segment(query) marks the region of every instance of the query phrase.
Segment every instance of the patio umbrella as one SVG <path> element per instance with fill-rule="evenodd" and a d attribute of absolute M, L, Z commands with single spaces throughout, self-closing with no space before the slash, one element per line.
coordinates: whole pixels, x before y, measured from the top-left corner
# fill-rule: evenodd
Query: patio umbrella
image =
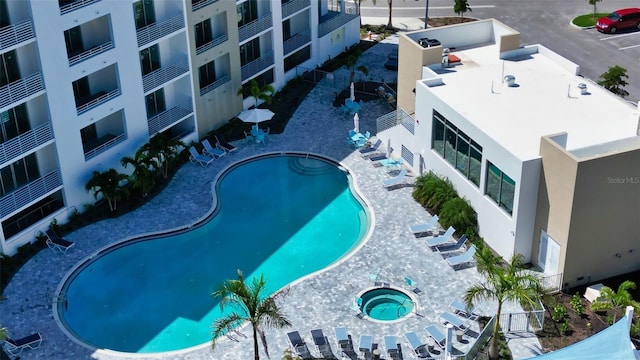
<path fill-rule="evenodd" d="M 273 112 L 267 109 L 254 108 L 249 110 L 243 111 L 238 115 L 238 118 L 245 122 L 258 124 L 258 123 L 269 120 L 274 116 Z"/>
<path fill-rule="evenodd" d="M 355 95 L 354 84 L 355 83 L 351 82 L 350 89 L 350 97 L 351 101 L 355 101 Z"/>
<path fill-rule="evenodd" d="M 359 131 L 359 117 L 357 113 L 356 112 L 353 119 L 354 121 L 354 131 L 358 133 Z"/>

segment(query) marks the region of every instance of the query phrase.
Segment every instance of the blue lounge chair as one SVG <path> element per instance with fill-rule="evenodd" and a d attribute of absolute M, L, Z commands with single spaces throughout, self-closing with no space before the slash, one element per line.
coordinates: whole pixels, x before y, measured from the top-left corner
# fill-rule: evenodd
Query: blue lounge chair
<path fill-rule="evenodd" d="M 237 150 L 237 147 L 227 142 L 223 135 L 221 134 L 214 134 L 217 144 L 216 146 L 220 148 L 226 152 L 229 153 L 233 152 Z"/>
<path fill-rule="evenodd" d="M 389 179 L 383 180 L 382 184 L 385 189 L 389 189 L 405 183 L 406 181 L 407 169 L 402 169 L 399 173 L 399 174 L 394 177 Z"/>
<path fill-rule="evenodd" d="M 441 253 L 450 252 L 456 251 L 461 249 L 465 243 L 466 243 L 467 239 L 466 235 L 463 234 L 457 242 L 453 244 L 448 244 L 436 245 L 435 247 L 437 251 Z"/>
<path fill-rule="evenodd" d="M 310 352 L 306 344 L 300 335 L 298 331 L 295 331 L 287 333 L 290 343 L 296 354 L 303 359 L 312 359 L 313 357 Z"/>
<path fill-rule="evenodd" d="M 368 147 L 363 148 L 359 150 L 360 154 L 364 157 L 365 156 L 369 156 L 376 152 L 382 144 L 382 142 L 379 138 L 375 143 Z M 365 136 L 366 138 L 366 133 Z"/>
<path fill-rule="evenodd" d="M 480 315 L 477 311 L 480 309 L 480 305 L 475 306 L 473 309 L 468 309 L 465 303 L 457 299 L 455 299 L 448 305 L 453 311 L 457 315 L 462 316 L 472 321 L 478 319 Z"/>
<path fill-rule="evenodd" d="M 227 155 L 225 151 L 218 148 L 212 146 L 209 141 L 208 139 L 205 139 L 201 142 L 204 148 L 204 152 L 208 154 L 214 158 L 215 159 L 221 158 L 222 156 Z"/>
<path fill-rule="evenodd" d="M 395 359 L 397 358 L 399 354 L 398 349 L 396 338 L 397 337 L 392 335 L 383 336 L 385 347 L 390 358 Z"/>
<path fill-rule="evenodd" d="M 409 226 L 409 230 L 415 235 L 423 234 L 428 232 L 435 228 L 437 223 L 439 219 L 439 217 L 437 214 L 432 216 L 430 220 L 426 223 L 418 224 Z"/>
<path fill-rule="evenodd" d="M 476 250 L 476 247 L 472 244 L 471 247 L 467 249 L 467 251 L 459 255 L 457 255 L 452 257 L 446 258 L 445 259 L 450 266 L 455 269 L 457 267 L 470 262 L 473 261 Z"/>
<path fill-rule="evenodd" d="M 367 359 L 367 355 L 371 355 L 373 348 L 373 336 L 369 335 L 361 335 L 360 338 L 359 345 L 359 349 L 363 354 Z"/>
<path fill-rule="evenodd" d="M 189 149 L 190 153 L 190 158 L 189 158 L 192 163 L 197 163 L 201 165 L 202 166 L 207 166 L 212 162 L 214 161 L 214 158 L 204 155 L 199 153 L 195 147 L 191 146 Z"/>
<path fill-rule="evenodd" d="M 434 325 L 429 325 L 424 328 L 427 333 L 435 342 L 442 350 L 444 347 L 446 342 L 446 338 L 445 336 L 439 328 Z"/>
<path fill-rule="evenodd" d="M 453 235 L 455 231 L 455 229 L 454 228 L 450 226 L 444 234 L 440 236 L 430 236 L 425 238 L 425 240 L 428 246 L 432 248 L 435 248 L 435 246 L 445 244 L 449 242 L 453 239 Z"/>
<path fill-rule="evenodd" d="M 444 325 L 449 324 L 453 325 L 456 329 L 464 331 L 468 330 L 469 326 L 468 328 L 467 321 L 469 319 L 459 317 L 459 316 L 449 312 L 442 312 L 444 313 L 440 314 L 440 319 L 446 324 Z"/>
<path fill-rule="evenodd" d="M 426 344 L 421 341 L 418 336 L 415 332 L 405 333 L 405 338 L 409 344 L 415 355 L 421 358 L 426 358 L 430 356 L 426 347 Z"/>
<path fill-rule="evenodd" d="M 370 162 L 371 160 L 372 165 L 376 166 L 380 160 L 387 159 L 386 155 L 382 154 L 378 154 L 380 155 L 374 155 L 368 158 L 369 160 Z"/>
<path fill-rule="evenodd" d="M 331 350 L 331 349 L 326 337 L 321 329 L 315 329 L 310 331 L 315 345 L 317 350 L 322 356 L 323 358 L 330 359 L 334 359 L 335 357 Z"/>
<path fill-rule="evenodd" d="M 14 359 L 18 357 L 24 349 L 36 349 L 41 346 L 42 340 L 42 336 L 38 333 L 37 333 L 18 339 L 12 339 L 8 338 L 4 340 L 4 348 L 12 359 Z"/>
<path fill-rule="evenodd" d="M 52 249 L 56 249 L 60 251 L 64 254 L 72 247 L 73 247 L 75 243 L 64 239 L 60 237 L 52 230 L 48 229 L 45 233 L 47 246 Z"/>
<path fill-rule="evenodd" d="M 347 329 L 344 327 L 335 327 L 334 330 L 338 347 L 343 354 L 349 351 L 353 351 L 351 341 L 348 334 Z"/>

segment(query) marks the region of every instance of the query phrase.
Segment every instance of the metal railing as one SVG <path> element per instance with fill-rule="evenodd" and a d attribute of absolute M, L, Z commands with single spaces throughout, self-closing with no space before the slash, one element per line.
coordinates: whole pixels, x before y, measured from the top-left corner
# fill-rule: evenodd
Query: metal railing
<path fill-rule="evenodd" d="M 60 7 L 60 14 L 62 15 L 70 12 L 75 10 L 92 4 L 101 1 L 99 0 L 79 0 L 72 3 L 61 6 Z"/>
<path fill-rule="evenodd" d="M 340 13 L 323 22 L 318 25 L 318 37 L 320 38 L 325 36 L 331 32 L 331 31 L 335 30 L 353 20 L 358 18 L 358 16 L 344 13 Z"/>
<path fill-rule="evenodd" d="M 176 106 L 171 108 L 152 117 L 147 120 L 148 126 L 149 136 L 152 136 L 157 133 L 187 116 L 193 112 L 191 104 L 186 104 L 188 105 Z"/>
<path fill-rule="evenodd" d="M 265 69 L 274 64 L 274 60 L 273 51 L 268 53 L 264 54 L 259 58 L 250 62 L 243 66 L 241 68 L 242 81 L 243 81 L 249 78 Z"/>
<path fill-rule="evenodd" d="M 137 30 L 137 41 L 139 48 L 161 38 L 184 28 L 184 19 L 183 14 L 182 12 L 164 21 L 154 23 L 143 27 Z"/>
<path fill-rule="evenodd" d="M 4 163 L 9 161 L 32 149 L 53 139 L 53 134 L 51 124 L 47 122 L 15 137 L 0 144 L 0 163 Z"/>
<path fill-rule="evenodd" d="M 241 42 L 272 27 L 272 15 L 273 14 L 269 13 L 261 16 L 257 19 L 246 24 L 238 28 L 239 34 L 239 41 Z"/>
<path fill-rule="evenodd" d="M 34 34 L 33 25 L 31 19 L 27 19 L 18 23 L 10 25 L 0 29 L 0 50 L 3 50 L 20 43 L 34 38 Z"/>
<path fill-rule="evenodd" d="M 3 217 L 7 216 L 59 187 L 62 186 L 60 175 L 57 169 L 35 180 L 0 198 L 0 216 Z"/>
<path fill-rule="evenodd" d="M 117 89 L 112 90 L 101 95 L 77 107 L 77 114 L 79 115 L 108 101 L 120 95 L 121 93 L 120 88 L 115 88 Z"/>
<path fill-rule="evenodd" d="M 184 63 L 175 63 L 170 65 L 161 67 L 161 68 L 143 76 L 143 84 L 144 92 L 148 92 L 157 87 L 188 72 L 189 70 L 188 65 Z"/>
<path fill-rule="evenodd" d="M 284 56 L 303 46 L 311 42 L 311 34 L 310 30 L 306 30 L 299 33 L 284 41 Z"/>
<path fill-rule="evenodd" d="M 545 309 L 541 302 L 539 302 L 538 309 L 515 313 L 502 313 L 500 319 L 500 325 L 501 329 L 504 333 L 515 332 L 535 332 L 543 329 Z"/>
<path fill-rule="evenodd" d="M 126 134 L 122 133 L 122 134 L 116 136 L 94 148 L 84 153 L 85 159 L 86 161 L 94 157 L 103 152 L 114 145 L 123 141 L 126 139 Z"/>
<path fill-rule="evenodd" d="M 230 75 L 225 75 L 212 83 L 200 89 L 200 95 L 203 95 L 213 90 L 230 81 Z"/>
<path fill-rule="evenodd" d="M 379 133 L 383 131 L 391 128 L 397 125 L 401 125 L 413 134 L 415 121 L 411 116 L 402 109 L 398 109 L 386 114 L 381 116 L 376 119 L 376 133 Z"/>
<path fill-rule="evenodd" d="M 562 287 L 563 273 L 557 273 L 557 274 L 542 276 L 540 281 L 544 290 L 550 293 L 555 293 L 561 291 Z"/>
<path fill-rule="evenodd" d="M 113 41 L 109 41 L 105 43 L 94 47 L 75 55 L 68 58 L 69 65 L 71 66 L 76 64 L 89 58 L 111 49 L 115 48 L 114 47 Z"/>
<path fill-rule="evenodd" d="M 32 74 L 27 77 L 17 80 L 0 88 L 0 107 L 5 107 L 12 103 L 20 100 L 38 92 L 44 90 L 44 84 L 40 73 L 38 72 Z"/>
<path fill-rule="evenodd" d="M 218 1 L 219 0 L 192 0 L 192 11 L 196 12 L 195 11 L 200 9 L 206 6 L 214 3 Z"/>
<path fill-rule="evenodd" d="M 225 34 L 215 38 L 211 41 L 196 48 L 196 54 L 200 55 L 199 54 L 212 48 L 223 43 L 228 40 L 228 38 L 227 34 Z"/>
<path fill-rule="evenodd" d="M 297 12 L 310 6 L 310 0 L 291 0 L 287 2 L 282 4 L 282 18 L 284 19 L 289 16 Z"/>

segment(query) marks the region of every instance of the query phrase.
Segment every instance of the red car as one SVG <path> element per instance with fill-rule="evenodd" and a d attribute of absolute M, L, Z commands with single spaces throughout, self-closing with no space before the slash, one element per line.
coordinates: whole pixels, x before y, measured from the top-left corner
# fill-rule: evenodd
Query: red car
<path fill-rule="evenodd" d="M 598 31 L 606 33 L 615 33 L 620 30 L 631 29 L 636 29 L 640 30 L 640 8 L 627 8 L 614 11 L 605 17 L 598 19 L 596 26 Z"/>

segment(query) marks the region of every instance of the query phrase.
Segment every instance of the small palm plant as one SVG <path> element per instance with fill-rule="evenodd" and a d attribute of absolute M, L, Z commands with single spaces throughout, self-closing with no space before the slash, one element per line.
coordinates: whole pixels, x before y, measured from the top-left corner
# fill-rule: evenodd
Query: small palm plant
<path fill-rule="evenodd" d="M 94 190 L 94 198 L 97 199 L 100 194 L 106 199 L 111 212 L 115 211 L 117 207 L 117 202 L 124 197 L 121 184 L 128 177 L 124 174 L 118 173 L 115 169 L 111 168 L 103 172 L 95 171 L 92 173 L 92 177 L 85 186 L 86 191 Z"/>
<path fill-rule="evenodd" d="M 617 312 L 623 312 L 626 307 L 630 306 L 634 307 L 635 313 L 640 312 L 640 302 L 633 300 L 630 290 L 636 290 L 636 285 L 633 281 L 627 280 L 619 285 L 617 291 L 605 286 L 600 289 L 600 297 L 594 301 L 591 305 L 592 310 L 596 311 L 613 310 L 613 322 L 616 321 Z"/>
<path fill-rule="evenodd" d="M 125 169 L 128 165 L 132 165 L 134 169 L 132 173 L 129 177 L 129 181 L 132 185 L 132 188 L 140 192 L 143 198 L 147 197 L 148 193 L 153 189 L 156 183 L 154 170 L 156 163 L 153 159 L 149 157 L 147 152 L 139 149 L 133 157 L 124 157 L 121 159 L 121 163 Z"/>
<path fill-rule="evenodd" d="M 155 162 L 155 167 L 161 172 L 163 180 L 168 178 L 169 167 L 178 156 L 179 154 L 179 149 L 185 147 L 184 143 L 178 139 L 168 137 L 168 136 L 162 133 L 158 133 L 151 138 L 150 138 L 149 142 L 142 146 L 138 151 L 145 153 L 147 157 Z"/>
<path fill-rule="evenodd" d="M 251 79 L 245 86 L 241 87 L 238 91 L 238 95 L 251 96 L 255 99 L 255 107 L 257 108 L 259 100 L 262 100 L 268 104 L 271 104 L 273 94 L 275 93 L 275 89 L 271 84 L 266 84 L 261 87 L 255 79 Z"/>

